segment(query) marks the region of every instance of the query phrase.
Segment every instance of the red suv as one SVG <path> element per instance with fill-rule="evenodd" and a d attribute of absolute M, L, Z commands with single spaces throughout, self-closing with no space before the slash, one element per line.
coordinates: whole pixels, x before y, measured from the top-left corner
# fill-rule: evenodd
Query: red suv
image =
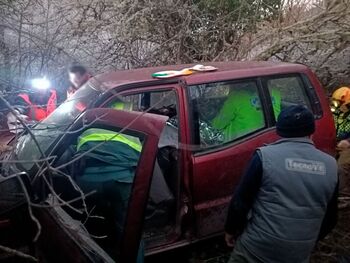
<path fill-rule="evenodd" d="M 22 176 L 33 202 L 40 203 L 50 200 L 44 187 L 39 183 L 43 177 L 52 180 L 57 196 L 64 196 L 64 191 L 72 187 L 68 177 L 60 170 L 72 163 L 72 151 L 79 135 L 88 128 L 102 128 L 138 137 L 143 145 L 130 196 L 122 240 L 115 246 L 121 262 L 131 262 L 135 260 L 140 244 L 144 246 L 147 255 L 187 245 L 199 240 L 222 234 L 228 203 L 249 159 L 255 148 L 277 140 L 275 125 L 278 112 L 289 105 L 302 104 L 312 110 L 316 119 L 316 131 L 312 138 L 318 148 L 330 154 L 335 154 L 335 131 L 332 115 L 320 83 L 310 69 L 303 65 L 297 64 L 265 62 L 227 62 L 209 64 L 218 70 L 210 72 L 198 72 L 190 75 L 163 79 L 152 78 L 152 73 L 167 70 L 179 70 L 193 65 L 182 65 L 111 72 L 94 77 L 74 95 L 72 99 L 63 103 L 53 114 L 33 128 L 32 135 L 26 132 L 19 138 L 15 151 L 6 157 L 10 161 L 3 166 L 3 178 L 0 184 L 1 195 L 7 196 L 7 202 L 0 211 L 6 211 L 20 201 L 8 200 L 8 185 L 12 185 L 11 190 L 21 192 L 21 186 L 11 174 L 26 172 Z M 113 261 L 95 242 L 100 243 L 99 239 L 94 240 L 82 231 L 77 231 L 77 224 L 66 212 L 72 214 L 69 207 L 55 205 L 50 208 L 32 208 L 43 226 L 38 245 L 51 262 L 74 261 L 78 259 L 82 262 Z M 232 116 L 244 112 L 243 98 L 237 90 L 250 90 L 250 103 L 255 107 L 254 118 L 247 116 L 256 124 L 241 130 L 238 123 L 235 135 L 225 136 L 224 128 L 214 122 L 223 112 L 232 110 Z M 122 111 L 112 105 L 122 101 L 124 106 Z M 48 161 L 55 168 L 43 170 Z M 34 160 L 41 160 L 36 166 Z"/>

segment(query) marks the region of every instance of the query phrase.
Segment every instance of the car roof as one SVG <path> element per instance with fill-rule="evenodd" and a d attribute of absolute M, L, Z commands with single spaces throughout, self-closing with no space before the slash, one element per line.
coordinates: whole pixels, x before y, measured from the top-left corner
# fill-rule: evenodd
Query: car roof
<path fill-rule="evenodd" d="M 213 81 L 221 78 L 226 75 L 232 78 L 236 76 L 243 77 L 248 77 L 280 73 L 299 72 L 307 70 L 308 68 L 301 64 L 266 61 L 243 61 L 237 62 L 212 62 L 188 64 L 172 65 L 125 70 L 117 70 L 97 75 L 91 80 L 95 83 L 94 86 L 98 85 L 101 90 L 106 91 L 112 88 L 125 84 L 153 81 L 157 79 L 152 77 L 152 74 L 160 71 L 171 70 L 179 70 L 191 67 L 197 64 L 209 65 L 217 68 L 217 71 L 207 72 L 199 72 L 187 76 L 175 77 L 172 79 L 184 79 L 188 85 Z"/>

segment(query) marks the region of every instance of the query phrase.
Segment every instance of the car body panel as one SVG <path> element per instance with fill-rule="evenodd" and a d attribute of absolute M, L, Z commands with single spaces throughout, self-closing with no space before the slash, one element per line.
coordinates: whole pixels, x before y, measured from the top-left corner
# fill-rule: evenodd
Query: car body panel
<path fill-rule="evenodd" d="M 273 129 L 256 134 L 238 141 L 224 149 L 206 154 L 194 155 L 192 160 L 193 164 L 193 196 L 194 208 L 196 212 L 196 218 L 198 221 L 196 226 L 198 235 L 201 236 L 211 235 L 223 230 L 224 222 L 226 218 L 226 213 L 227 205 L 234 191 L 245 168 L 255 149 L 266 143 L 274 142 L 278 137 Z"/>
<path fill-rule="evenodd" d="M 88 233 L 78 221 L 74 220 L 60 207 L 54 207 L 50 208 L 38 208 L 33 211 L 42 226 L 40 235 L 36 245 L 38 252 L 38 258 L 40 262 L 54 262 L 77 263 L 75 262 L 87 263 L 102 262 L 111 263 L 116 262 L 95 243 Z"/>
<path fill-rule="evenodd" d="M 272 62 L 261 62 L 246 61 L 242 62 L 218 62 L 204 63 L 209 64 L 217 68 L 217 71 L 195 73 L 191 75 L 171 78 L 172 80 L 177 79 L 182 79 L 189 85 L 201 83 L 205 83 L 222 79 L 244 78 L 254 76 L 274 74 L 280 74 L 284 73 L 306 71 L 307 67 L 303 65 L 299 64 Z M 155 67 L 128 70 L 114 71 L 98 75 L 92 78 L 94 86 L 98 86 L 101 90 L 107 91 L 116 87 L 126 84 L 138 83 L 142 82 L 155 81 L 152 77 L 152 73 L 171 69 L 172 70 L 180 70 L 186 68 L 192 67 L 196 64 L 184 64 L 180 65 L 176 65 Z M 169 81 L 169 79 L 162 79 L 158 82 L 165 81 Z"/>

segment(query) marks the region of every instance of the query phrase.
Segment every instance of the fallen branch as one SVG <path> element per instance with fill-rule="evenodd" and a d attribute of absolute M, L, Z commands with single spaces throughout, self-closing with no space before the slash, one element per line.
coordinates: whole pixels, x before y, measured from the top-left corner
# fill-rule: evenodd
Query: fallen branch
<path fill-rule="evenodd" d="M 23 258 L 32 262 L 38 262 L 38 259 L 34 258 L 34 257 L 17 250 L 11 249 L 11 248 L 0 245 L 0 250 L 8 254 L 22 258 Z"/>
<path fill-rule="evenodd" d="M 23 173 L 19 173 L 18 175 L 17 173 L 17 179 L 18 179 L 20 183 L 25 196 L 28 204 L 28 208 L 29 214 L 32 220 L 37 226 L 37 232 L 33 240 L 33 242 L 36 242 L 38 239 L 41 233 L 41 225 L 37 218 L 34 215 L 31 206 L 31 200 L 25 185 L 22 179 L 19 175 Z"/>

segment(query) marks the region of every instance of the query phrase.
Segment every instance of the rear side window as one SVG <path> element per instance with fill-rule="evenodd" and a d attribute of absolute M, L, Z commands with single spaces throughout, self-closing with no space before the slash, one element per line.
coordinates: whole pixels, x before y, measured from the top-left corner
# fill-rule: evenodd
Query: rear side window
<path fill-rule="evenodd" d="M 289 106 L 294 105 L 300 104 L 306 107 L 311 110 L 310 102 L 305 89 L 304 84 L 300 76 L 295 75 L 293 76 L 273 77 L 269 78 L 265 78 L 265 84 L 267 87 L 273 104 L 277 103 L 276 98 L 280 101 L 280 106 L 281 110 Z M 275 120 L 277 120 L 278 114 L 274 113 Z"/>
<path fill-rule="evenodd" d="M 221 145 L 238 139 L 246 135 L 265 127 L 265 120 L 261 101 L 258 92 L 258 87 L 255 80 L 244 80 L 232 82 L 221 82 L 192 86 L 189 87 L 190 102 L 192 107 L 193 124 L 195 133 L 195 143 L 200 145 L 200 148 L 204 148 Z"/>

